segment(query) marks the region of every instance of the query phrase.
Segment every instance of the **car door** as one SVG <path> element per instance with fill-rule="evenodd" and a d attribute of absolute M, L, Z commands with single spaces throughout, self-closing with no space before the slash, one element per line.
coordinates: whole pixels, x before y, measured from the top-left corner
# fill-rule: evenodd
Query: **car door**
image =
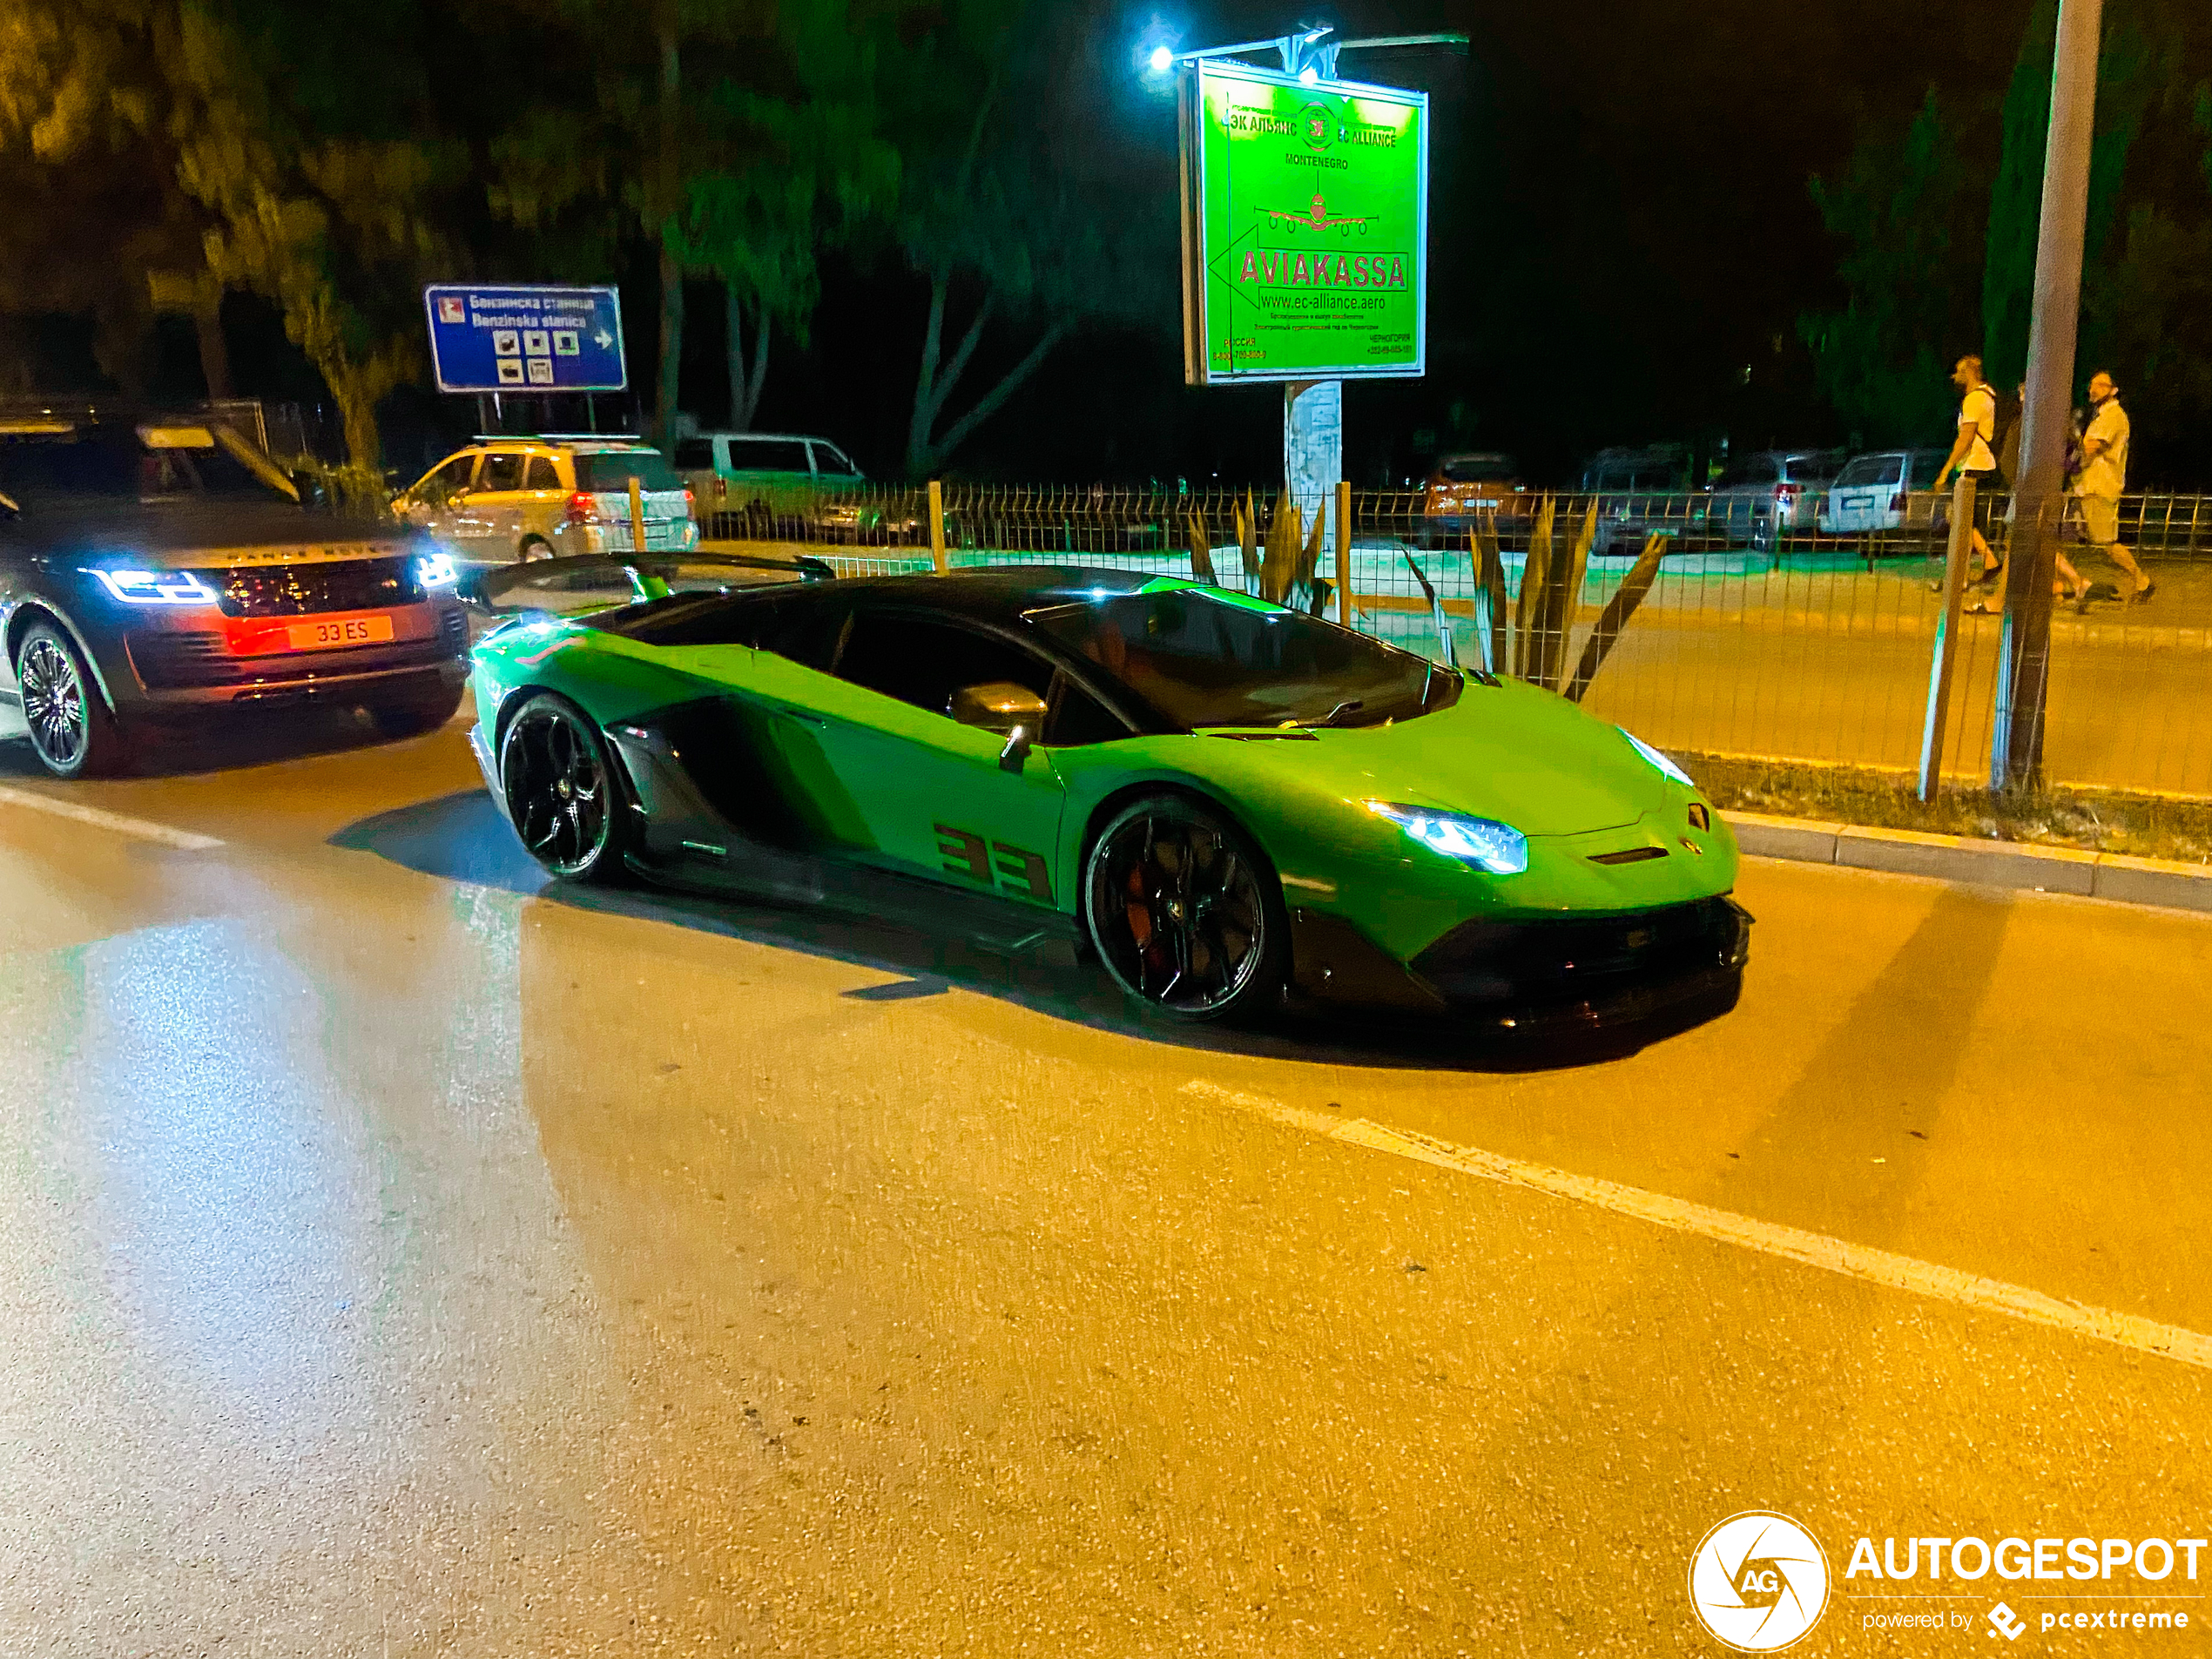
<path fill-rule="evenodd" d="M 1838 476 L 1830 493 L 1831 529 L 1838 533 L 1861 534 L 1886 527 L 1891 499 L 1902 478 L 1902 456 L 1893 455 L 1864 456 L 1851 462 Z"/>
<path fill-rule="evenodd" d="M 1054 671 L 1049 663 L 1008 640 L 944 615 L 863 604 L 842 628 L 831 665 L 840 694 L 790 717 L 811 723 L 823 755 L 863 828 L 873 860 L 967 891 L 992 893 L 1023 904 L 1053 907 L 1061 900 L 1065 874 L 1054 865 L 1065 789 L 1047 752 L 1033 752 L 1017 767 L 1001 764 L 1008 738 L 999 731 L 962 723 L 946 712 L 956 691 L 993 682 L 1018 685 L 1042 699 L 1051 689 Z"/>
<path fill-rule="evenodd" d="M 818 484 L 835 488 L 852 488 L 865 483 L 865 476 L 854 462 L 834 445 L 822 440 L 810 440 L 815 481 Z"/>
<path fill-rule="evenodd" d="M 408 521 L 460 550 L 455 527 L 464 509 L 479 457 L 473 450 L 451 456 L 428 473 L 408 491 L 405 511 Z"/>
<path fill-rule="evenodd" d="M 480 562 L 507 562 L 518 556 L 523 531 L 526 454 L 519 449 L 496 449 L 482 455 L 472 488 L 456 516 L 456 539 L 465 557 Z"/>
<path fill-rule="evenodd" d="M 678 440 L 671 453 L 671 465 L 694 496 L 699 511 L 704 514 L 718 510 L 727 494 L 726 485 L 717 465 L 717 441 L 711 435 L 697 435 Z"/>

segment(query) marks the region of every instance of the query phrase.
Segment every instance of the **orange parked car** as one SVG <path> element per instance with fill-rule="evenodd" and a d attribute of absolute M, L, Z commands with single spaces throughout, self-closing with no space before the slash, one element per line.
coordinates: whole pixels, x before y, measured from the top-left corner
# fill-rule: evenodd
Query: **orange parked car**
<path fill-rule="evenodd" d="M 1436 547 L 1463 541 L 1486 513 L 1494 513 L 1501 529 L 1525 527 L 1534 512 L 1534 498 L 1514 456 L 1494 451 L 1441 455 L 1424 487 L 1423 516 L 1420 539 L 1424 547 Z"/>

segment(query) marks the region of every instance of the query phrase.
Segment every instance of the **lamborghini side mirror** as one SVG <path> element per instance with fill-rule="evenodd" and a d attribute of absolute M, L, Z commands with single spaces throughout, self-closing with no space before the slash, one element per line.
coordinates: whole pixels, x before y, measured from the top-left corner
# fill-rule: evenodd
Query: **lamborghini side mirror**
<path fill-rule="evenodd" d="M 1025 725 L 1031 731 L 1040 730 L 1048 708 L 1044 700 L 1026 687 L 1011 682 L 990 682 L 956 689 L 948 698 L 946 712 L 960 723 L 1007 734 Z"/>
<path fill-rule="evenodd" d="M 999 764 L 1001 770 L 1015 773 L 1022 772 L 1033 746 L 1027 726 L 1017 725 L 1012 729 L 1000 754 Z"/>

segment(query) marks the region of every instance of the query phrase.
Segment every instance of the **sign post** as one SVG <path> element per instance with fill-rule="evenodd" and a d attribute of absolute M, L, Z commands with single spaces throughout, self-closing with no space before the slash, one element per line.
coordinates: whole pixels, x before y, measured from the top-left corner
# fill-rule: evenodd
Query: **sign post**
<path fill-rule="evenodd" d="M 1413 378 L 1425 374 L 1429 105 L 1426 93 L 1336 79 L 1336 56 L 1342 46 L 1432 44 L 1446 37 L 1337 43 L 1318 30 L 1190 57 L 1181 86 L 1184 331 L 1186 382 L 1197 385 L 1283 381 L 1285 487 L 1308 523 L 1325 512 L 1342 480 L 1342 382 L 1348 379 Z M 1282 71 L 1264 70 L 1225 55 L 1265 44 L 1278 51 Z"/>
<path fill-rule="evenodd" d="M 615 288 L 501 285 L 431 285 L 424 294 L 434 369 L 441 392 L 493 396 L 626 390 L 627 380 L 618 294 Z"/>

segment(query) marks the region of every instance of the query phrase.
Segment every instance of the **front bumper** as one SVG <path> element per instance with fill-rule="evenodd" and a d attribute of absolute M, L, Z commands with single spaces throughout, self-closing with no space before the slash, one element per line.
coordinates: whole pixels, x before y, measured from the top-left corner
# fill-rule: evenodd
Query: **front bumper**
<path fill-rule="evenodd" d="M 1646 1020 L 1686 1003 L 1731 994 L 1748 960 L 1750 915 L 1724 896 L 1632 912 L 1462 923 L 1406 962 L 1395 959 L 1343 918 L 1303 910 L 1292 912 L 1293 982 L 1299 992 L 1312 998 L 1372 1008 L 1466 1017 L 1499 1028 L 1585 1029 Z"/>
<path fill-rule="evenodd" d="M 252 621 L 199 611 L 137 618 L 103 651 L 102 673 L 119 713 L 157 718 L 228 706 L 267 705 L 316 701 L 400 701 L 461 686 L 468 678 L 468 614 L 456 599 L 442 597 L 370 612 L 323 613 Z M 324 624 L 358 616 L 389 619 L 391 639 L 317 649 L 270 649 L 281 631 L 293 624 Z"/>

